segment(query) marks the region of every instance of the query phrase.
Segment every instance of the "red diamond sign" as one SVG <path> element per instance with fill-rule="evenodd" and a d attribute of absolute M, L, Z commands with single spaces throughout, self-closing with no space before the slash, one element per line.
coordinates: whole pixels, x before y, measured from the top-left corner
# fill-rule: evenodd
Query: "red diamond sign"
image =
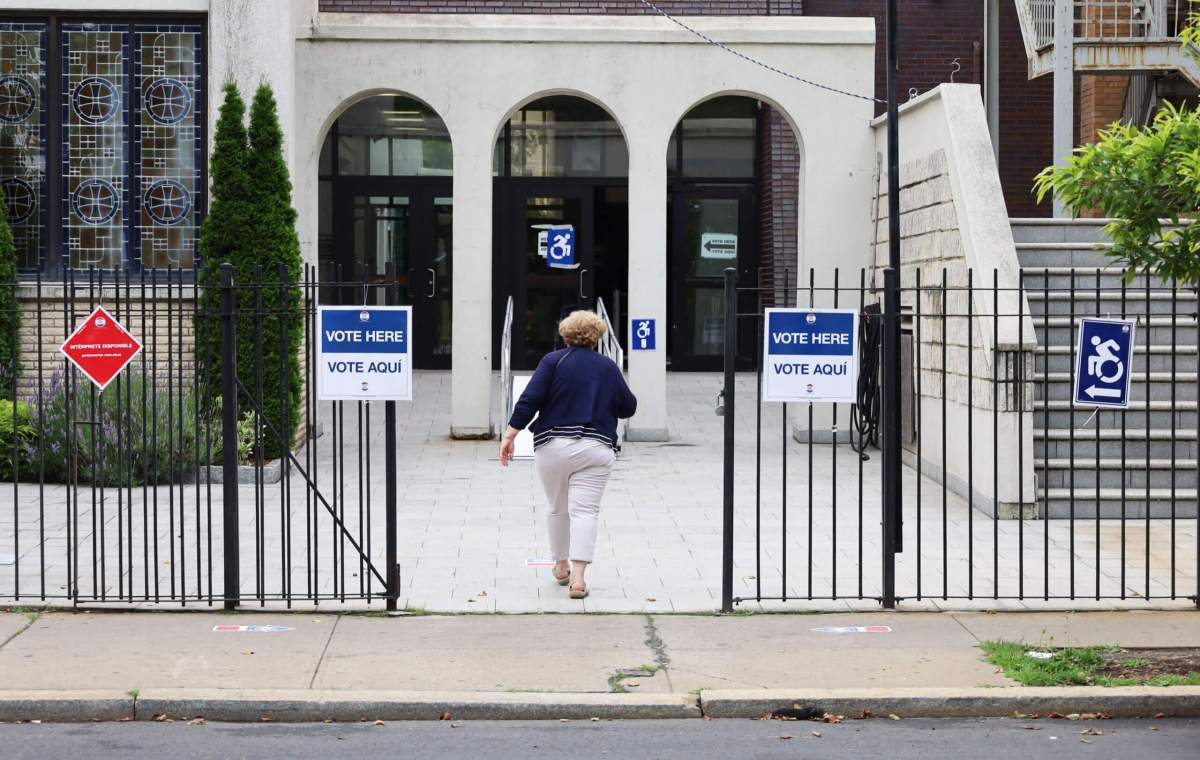
<path fill-rule="evenodd" d="M 142 344 L 102 307 L 97 307 L 62 345 L 61 350 L 101 391 L 136 357 L 143 348 Z"/>

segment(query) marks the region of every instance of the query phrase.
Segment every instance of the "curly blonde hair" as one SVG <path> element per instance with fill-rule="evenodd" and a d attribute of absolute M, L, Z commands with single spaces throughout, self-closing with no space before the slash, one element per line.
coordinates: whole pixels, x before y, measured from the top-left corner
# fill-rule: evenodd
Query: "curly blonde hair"
<path fill-rule="evenodd" d="M 594 312 L 583 310 L 577 310 L 565 317 L 559 324 L 559 333 L 568 346 L 596 348 L 601 338 L 606 332 L 605 322 Z"/>

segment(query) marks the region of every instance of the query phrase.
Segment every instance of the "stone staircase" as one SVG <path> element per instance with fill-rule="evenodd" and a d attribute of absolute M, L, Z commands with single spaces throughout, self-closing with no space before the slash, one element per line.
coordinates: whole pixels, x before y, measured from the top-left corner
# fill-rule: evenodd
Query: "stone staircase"
<path fill-rule="evenodd" d="M 1197 515 L 1198 344 L 1196 291 L 1190 287 L 1168 292 L 1160 280 L 1151 280 L 1148 294 L 1146 277 L 1137 277 L 1121 291 L 1122 273 L 1107 266 L 1102 220 L 1013 219 L 1012 229 L 1039 344 L 1034 361 L 1037 390 L 1033 413 L 1035 468 L 1042 514 L 1055 518 L 1096 516 L 1111 517 L 1193 517 Z M 1083 316 L 1137 317 L 1131 403 L 1127 410 L 1072 409 L 1071 363 L 1076 335 L 1073 325 Z"/>

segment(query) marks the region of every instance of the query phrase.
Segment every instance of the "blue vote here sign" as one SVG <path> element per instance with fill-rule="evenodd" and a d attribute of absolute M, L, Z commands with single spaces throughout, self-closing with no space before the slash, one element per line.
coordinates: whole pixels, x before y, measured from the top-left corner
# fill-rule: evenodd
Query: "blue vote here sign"
<path fill-rule="evenodd" d="M 858 312 L 846 309 L 783 309 L 771 308 L 765 310 L 766 327 L 764 337 L 762 399 L 766 402 L 841 402 L 850 403 L 855 402 L 858 372 L 857 337 L 858 329 Z"/>
<path fill-rule="evenodd" d="M 1080 320 L 1073 400 L 1075 406 L 1124 408 L 1129 406 L 1136 319 L 1112 319 L 1084 318 Z"/>
<path fill-rule="evenodd" d="M 412 400 L 411 329 L 411 306 L 376 307 L 322 306 L 318 308 L 317 322 L 319 334 L 317 362 L 317 398 L 324 400 Z"/>

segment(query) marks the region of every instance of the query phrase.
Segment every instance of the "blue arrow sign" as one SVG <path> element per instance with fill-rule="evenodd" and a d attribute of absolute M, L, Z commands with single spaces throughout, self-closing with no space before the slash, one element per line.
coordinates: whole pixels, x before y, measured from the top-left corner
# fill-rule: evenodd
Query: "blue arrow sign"
<path fill-rule="evenodd" d="M 1127 408 L 1129 404 L 1136 319 L 1110 319 L 1084 318 L 1080 322 L 1073 399 L 1074 406 Z"/>

